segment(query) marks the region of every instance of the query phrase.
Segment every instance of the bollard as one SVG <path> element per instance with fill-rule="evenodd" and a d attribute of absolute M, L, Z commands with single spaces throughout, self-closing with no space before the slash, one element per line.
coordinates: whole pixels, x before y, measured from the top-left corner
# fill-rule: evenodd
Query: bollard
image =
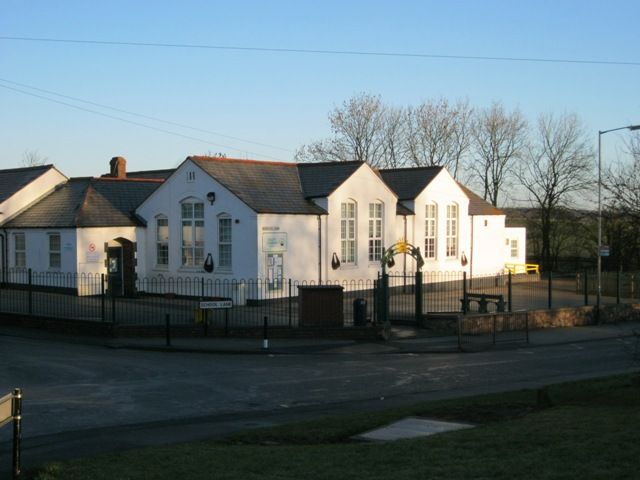
<path fill-rule="evenodd" d="M 165 326 L 166 342 L 166 346 L 169 347 L 171 346 L 171 342 L 170 321 L 170 315 L 166 313 L 165 320 Z"/>
<path fill-rule="evenodd" d="M 512 273 L 510 269 L 508 272 L 508 312 L 512 312 Z"/>
<path fill-rule="evenodd" d="M 264 324 L 263 325 L 263 347 L 261 347 L 265 350 L 268 350 L 269 346 L 268 335 L 268 318 L 266 315 L 263 320 Z"/>
<path fill-rule="evenodd" d="M 21 440 L 21 429 L 22 397 L 22 392 L 20 388 L 15 388 L 13 395 L 12 413 L 13 419 L 13 479 L 19 479 L 21 472 L 21 466 L 20 464 L 21 460 L 20 456 Z"/>

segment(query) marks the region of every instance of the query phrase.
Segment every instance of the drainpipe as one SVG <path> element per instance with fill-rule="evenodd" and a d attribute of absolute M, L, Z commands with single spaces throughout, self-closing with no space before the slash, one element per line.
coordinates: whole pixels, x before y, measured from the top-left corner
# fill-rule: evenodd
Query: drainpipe
<path fill-rule="evenodd" d="M 470 285 L 472 285 L 473 277 L 473 270 L 474 248 L 474 215 L 470 215 L 471 221 L 471 235 L 470 250 L 469 271 L 469 275 Z"/>
<path fill-rule="evenodd" d="M 318 229 L 318 284 L 321 285 L 322 283 L 322 234 L 321 219 L 321 215 L 317 215 Z"/>
<path fill-rule="evenodd" d="M 405 242 L 408 242 L 407 235 L 407 217 L 405 214 L 403 217 L 403 237 Z M 405 283 L 406 281 L 406 274 L 407 254 L 403 255 L 403 275 L 405 278 Z"/>
<path fill-rule="evenodd" d="M 0 238 L 2 239 L 2 263 L 0 267 L 3 276 L 2 281 L 6 281 L 7 272 L 8 264 L 8 235 L 6 229 L 3 229 L 3 233 L 0 234 Z"/>

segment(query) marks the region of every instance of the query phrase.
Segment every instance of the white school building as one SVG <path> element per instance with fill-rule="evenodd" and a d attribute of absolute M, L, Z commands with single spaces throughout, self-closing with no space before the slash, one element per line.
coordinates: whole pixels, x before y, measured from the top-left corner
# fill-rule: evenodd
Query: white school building
<path fill-rule="evenodd" d="M 52 166 L 0 170 L 0 267 L 5 271 L 24 269 L 55 274 L 106 274 L 119 294 L 134 295 L 140 278 L 202 277 L 216 280 L 265 279 L 277 287 L 285 279 L 317 283 L 377 278 L 383 249 L 401 240 L 419 247 L 425 262 L 422 271 L 467 272 L 471 277 L 501 274 L 507 263 L 525 263 L 525 228 L 506 228 L 504 214 L 455 181 L 443 167 L 429 167 L 377 170 L 362 162 L 292 163 L 192 156 L 173 169 L 127 172 L 125 158 L 113 157 L 109 174 L 98 177 L 68 179 Z M 409 256 L 398 261 L 393 269 L 414 272 L 415 263 Z"/>

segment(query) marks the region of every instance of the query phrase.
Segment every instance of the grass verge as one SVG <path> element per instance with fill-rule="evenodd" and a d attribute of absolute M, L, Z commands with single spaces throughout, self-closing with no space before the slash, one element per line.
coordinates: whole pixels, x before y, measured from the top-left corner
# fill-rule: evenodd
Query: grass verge
<path fill-rule="evenodd" d="M 124 453 L 49 464 L 29 476 L 38 480 L 115 479 L 282 479 L 515 479 L 557 479 L 561 478 L 622 479 L 640 478 L 640 386 L 637 374 L 554 385 L 546 389 L 550 403 L 541 400 L 539 392 L 528 390 L 426 403 L 379 412 L 327 418 L 236 434 L 222 441 L 192 443 L 160 448 L 137 449 Z M 349 439 L 354 435 L 410 415 L 477 424 L 477 428 L 452 432 L 424 438 L 383 443 L 360 443 Z"/>

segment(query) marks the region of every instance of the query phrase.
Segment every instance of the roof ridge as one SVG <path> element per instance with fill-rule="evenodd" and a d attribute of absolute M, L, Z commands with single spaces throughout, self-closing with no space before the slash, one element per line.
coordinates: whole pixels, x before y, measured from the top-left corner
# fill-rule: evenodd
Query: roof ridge
<path fill-rule="evenodd" d="M 14 172 L 31 170 L 42 169 L 47 169 L 54 168 L 54 164 L 45 164 L 43 165 L 39 165 L 23 167 L 18 167 L 6 169 L 0 169 L 0 172 Z"/>
<path fill-rule="evenodd" d="M 89 190 L 93 191 L 92 182 L 88 181 L 86 186 L 82 194 L 80 204 L 77 208 L 76 212 L 74 216 L 74 220 L 73 224 L 77 226 L 80 222 L 81 216 L 83 215 L 85 207 L 88 203 Z"/>
<path fill-rule="evenodd" d="M 363 164 L 367 162 L 356 160 L 349 160 L 347 161 L 336 161 L 304 162 L 300 162 L 296 163 L 299 167 L 318 166 L 322 165 L 323 166 L 336 165 L 359 164 Z"/>
<path fill-rule="evenodd" d="M 232 158 L 226 157 L 221 157 L 197 156 L 188 156 L 187 158 L 193 161 L 207 161 L 225 163 L 237 163 L 254 164 L 274 166 L 282 166 L 295 167 L 297 164 L 293 162 L 275 161 L 262 160 L 246 159 Z"/>
<path fill-rule="evenodd" d="M 416 170 L 441 169 L 445 168 L 444 166 L 440 165 L 433 165 L 429 166 L 423 166 L 409 167 L 385 168 L 377 169 L 381 172 L 403 171 Z"/>
<path fill-rule="evenodd" d="M 90 177 L 92 181 L 123 182 L 139 182 L 160 183 L 164 183 L 165 181 L 164 179 L 152 178 L 144 178 L 126 177 L 122 178 L 112 177 Z"/>

